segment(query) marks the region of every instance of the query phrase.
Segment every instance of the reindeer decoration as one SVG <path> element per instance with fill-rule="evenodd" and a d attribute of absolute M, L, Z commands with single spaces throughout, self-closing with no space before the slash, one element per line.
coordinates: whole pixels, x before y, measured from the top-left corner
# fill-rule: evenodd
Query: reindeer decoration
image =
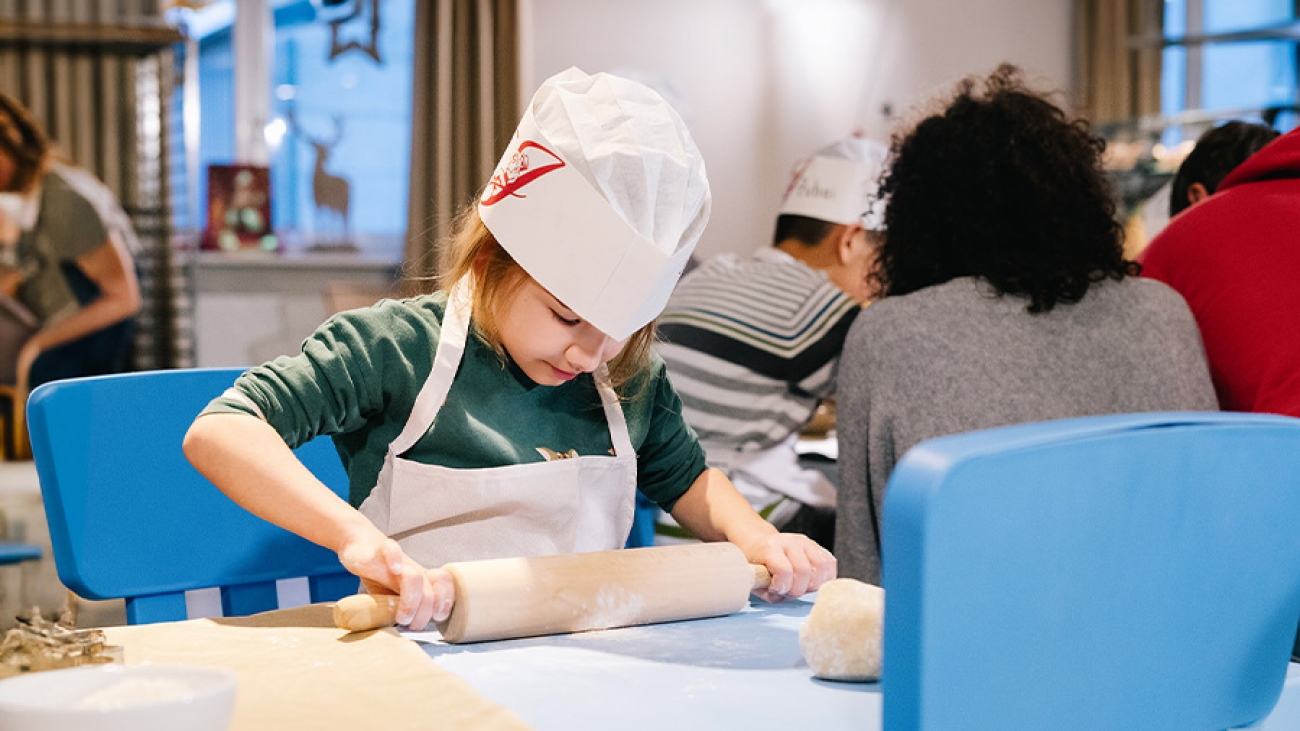
<path fill-rule="evenodd" d="M 349 234 L 349 219 L 350 185 L 346 178 L 329 173 L 325 169 L 331 150 L 340 142 L 343 135 L 343 122 L 341 117 L 335 115 L 334 120 L 335 131 L 332 139 L 327 141 L 315 138 L 308 134 L 298 125 L 294 111 L 290 109 L 286 115 L 286 120 L 294 135 L 302 139 L 311 145 L 314 151 L 315 159 L 313 168 L 312 187 L 314 203 L 318 214 L 322 209 L 336 213 L 341 223 L 344 237 Z"/>

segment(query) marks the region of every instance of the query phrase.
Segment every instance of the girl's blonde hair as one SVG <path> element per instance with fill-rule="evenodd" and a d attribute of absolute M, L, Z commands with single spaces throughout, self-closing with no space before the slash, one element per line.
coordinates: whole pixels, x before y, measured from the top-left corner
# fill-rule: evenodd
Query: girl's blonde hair
<path fill-rule="evenodd" d="M 452 286 L 463 277 L 470 276 L 474 284 L 472 315 L 477 335 L 504 360 L 506 354 L 500 340 L 498 318 L 502 310 L 530 275 L 504 249 L 482 221 L 475 204 L 471 204 L 457 216 L 450 239 L 440 251 L 438 287 L 449 293 Z M 631 335 L 618 355 L 607 364 L 613 387 L 620 388 L 649 368 L 651 348 L 654 338 L 654 323 L 650 322 Z"/>

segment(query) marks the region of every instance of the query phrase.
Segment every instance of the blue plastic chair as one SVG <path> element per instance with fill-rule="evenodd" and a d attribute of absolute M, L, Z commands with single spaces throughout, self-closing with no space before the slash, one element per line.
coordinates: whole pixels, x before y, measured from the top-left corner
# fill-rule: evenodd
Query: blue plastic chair
<path fill-rule="evenodd" d="M 883 696 L 884 728 L 890 731 L 1044 729 L 1205 730 L 1241 727 L 1267 716 L 1283 689 L 1300 603 L 1300 419 L 1242 414 L 1169 413 L 1099 417 L 1022 425 L 935 439 L 918 445 L 901 459 L 888 485 L 883 526 L 886 602 Z"/>
<path fill-rule="evenodd" d="M 654 532 L 655 524 L 660 508 L 639 492 L 635 495 L 634 521 L 624 547 L 631 548 L 649 547 L 654 545 Z"/>
<path fill-rule="evenodd" d="M 255 517 L 230 500 L 189 465 L 181 450 L 183 435 L 204 405 L 232 384 L 240 369 L 202 369 L 146 372 L 50 382 L 33 391 L 27 409 L 32 445 L 60 580 L 77 594 L 92 599 L 126 599 L 127 622 L 133 624 L 186 619 L 185 590 L 220 587 L 223 615 L 238 616 L 278 608 L 276 580 L 308 576 L 311 602 L 334 600 L 359 590 L 359 579 L 343 570 L 334 553 Z M 305 445 L 296 452 L 312 472 L 344 498 L 347 494 L 347 479 L 331 440 L 322 437 Z"/>

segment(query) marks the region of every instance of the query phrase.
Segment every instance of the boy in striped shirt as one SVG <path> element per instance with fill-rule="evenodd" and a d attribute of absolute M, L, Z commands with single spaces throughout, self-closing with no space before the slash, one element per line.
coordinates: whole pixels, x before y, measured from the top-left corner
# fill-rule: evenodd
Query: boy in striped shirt
<path fill-rule="evenodd" d="M 783 531 L 804 533 L 829 549 L 833 544 L 835 487 L 821 471 L 800 467 L 794 443 L 823 400 L 834 394 L 837 365 L 845 335 L 857 312 L 871 297 L 869 274 L 882 227 L 883 205 L 876 198 L 876 185 L 888 148 L 854 135 L 800 160 L 780 204 L 773 244 L 744 257 L 728 253 L 706 261 L 681 280 L 658 322 L 661 341 L 657 349 L 682 400 L 685 419 L 698 434 L 710 466 L 723 470 L 758 512 Z M 658 543 L 690 538 L 665 515 L 656 528 Z"/>

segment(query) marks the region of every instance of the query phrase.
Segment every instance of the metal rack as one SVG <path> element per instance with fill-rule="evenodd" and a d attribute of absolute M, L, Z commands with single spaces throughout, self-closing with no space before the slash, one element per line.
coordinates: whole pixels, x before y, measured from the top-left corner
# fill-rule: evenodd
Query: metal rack
<path fill-rule="evenodd" d="M 0 49 L 40 49 L 71 53 L 95 52 L 126 56 L 147 56 L 185 39 L 179 28 L 160 23 L 134 24 L 129 25 L 81 22 L 40 22 L 0 20 Z"/>

